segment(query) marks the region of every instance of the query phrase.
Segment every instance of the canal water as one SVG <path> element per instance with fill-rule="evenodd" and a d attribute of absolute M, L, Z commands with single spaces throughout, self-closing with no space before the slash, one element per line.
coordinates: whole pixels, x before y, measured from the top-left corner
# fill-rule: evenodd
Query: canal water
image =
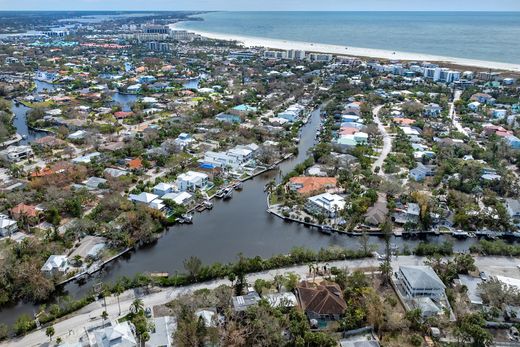
<path fill-rule="evenodd" d="M 153 272 L 168 272 L 172 274 L 183 271 L 183 261 L 191 256 L 196 256 L 206 264 L 217 262 L 224 263 L 234 261 L 240 253 L 248 257 L 258 256 L 269 257 L 278 254 L 285 254 L 295 247 L 304 247 L 316 250 L 332 246 L 338 246 L 358 250 L 361 246 L 359 237 L 335 234 L 326 235 L 313 228 L 309 228 L 296 223 L 286 222 L 266 212 L 266 194 L 264 190 L 265 184 L 274 178 L 278 178 L 291 171 L 294 166 L 307 158 L 309 149 L 314 145 L 315 135 L 320 126 L 320 110 L 315 110 L 308 123 L 302 129 L 298 155 L 280 165 L 279 170 L 267 172 L 245 183 L 243 191 L 235 193 L 232 199 L 226 201 L 216 200 L 212 211 L 208 211 L 194 215 L 194 224 L 173 226 L 155 244 L 144 247 L 113 262 L 104 268 L 97 277 L 80 286 L 74 282 L 64 287 L 67 294 L 73 297 L 80 297 L 88 292 L 96 282 L 111 282 L 122 276 L 133 276 L 138 273 Z M 12 324 L 21 313 L 33 314 L 37 307 L 31 304 L 21 303 L 14 307 L 3 310 L 0 314 L 0 322 Z M 400 238 L 393 238 L 391 242 L 401 248 L 406 244 L 411 250 L 421 241 L 417 240 L 404 240 Z M 456 251 L 466 251 L 474 240 L 456 241 Z M 369 242 L 383 252 L 384 241 L 377 237 L 370 237 Z M 446 237 L 432 236 L 426 240 L 436 244 L 445 241 Z"/>

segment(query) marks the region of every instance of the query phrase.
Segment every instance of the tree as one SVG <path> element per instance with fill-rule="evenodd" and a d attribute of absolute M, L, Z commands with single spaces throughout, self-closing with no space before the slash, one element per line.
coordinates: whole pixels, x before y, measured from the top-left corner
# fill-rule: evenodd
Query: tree
<path fill-rule="evenodd" d="M 118 308 L 119 310 L 118 315 L 121 315 L 120 297 L 120 295 L 124 292 L 124 288 L 120 281 L 114 286 L 114 292 L 116 296 L 118 303 Z"/>
<path fill-rule="evenodd" d="M 142 300 L 140 299 L 135 299 L 132 303 L 130 307 L 130 311 L 134 314 L 137 314 L 143 311 L 144 311 L 144 304 Z"/>
<path fill-rule="evenodd" d="M 480 313 L 472 313 L 459 318 L 455 332 L 455 334 L 459 340 L 460 340 L 464 343 L 470 343 L 476 347 L 480 347 L 489 346 L 493 342 L 493 338 L 491 334 L 484 328 L 485 324 L 485 320 Z"/>
<path fill-rule="evenodd" d="M 52 337 L 54 336 L 55 332 L 55 330 L 53 326 L 49 326 L 48 328 L 47 326 L 45 333 L 48 338 L 49 336 L 49 341 L 52 341 Z"/>
<path fill-rule="evenodd" d="M 34 321 L 30 316 L 26 314 L 21 314 L 16 321 L 14 326 L 15 332 L 18 335 L 24 334 L 26 332 L 30 330 L 35 326 L 35 322 Z"/>
<path fill-rule="evenodd" d="M 196 278 L 200 271 L 202 266 L 202 262 L 199 258 L 195 256 L 191 256 L 191 257 L 184 261 L 184 268 L 188 271 L 190 278 L 195 279 L 197 279 Z"/>

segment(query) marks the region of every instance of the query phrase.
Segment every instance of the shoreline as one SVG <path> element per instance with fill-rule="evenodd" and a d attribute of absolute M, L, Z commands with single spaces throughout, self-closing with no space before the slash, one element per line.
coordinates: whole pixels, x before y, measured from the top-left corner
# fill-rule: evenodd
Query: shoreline
<path fill-rule="evenodd" d="M 302 50 L 308 52 L 326 53 L 349 57 L 381 59 L 388 60 L 428 62 L 484 69 L 491 69 L 515 72 L 520 72 L 520 64 L 487 61 L 463 58 L 450 57 L 419 53 L 392 51 L 379 49 L 345 46 L 338 45 L 277 39 L 210 32 L 209 32 L 182 27 L 183 20 L 168 26 L 172 29 L 183 30 L 212 39 L 228 41 L 238 41 L 245 47 L 263 47 L 278 50 Z"/>

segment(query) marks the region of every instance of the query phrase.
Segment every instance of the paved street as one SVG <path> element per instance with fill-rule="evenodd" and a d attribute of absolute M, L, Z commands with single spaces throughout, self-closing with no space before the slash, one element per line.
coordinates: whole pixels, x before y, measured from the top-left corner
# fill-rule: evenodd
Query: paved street
<path fill-rule="evenodd" d="M 372 166 L 373 173 L 377 167 L 380 167 L 379 173 L 380 177 L 384 175 L 383 164 L 386 158 L 391 151 L 392 147 L 392 138 L 387 132 L 384 126 L 381 122 L 378 115 L 383 106 L 382 105 L 374 108 L 373 111 L 373 115 L 374 121 L 377 125 L 379 130 L 383 137 L 383 147 L 381 152 L 379 156 Z"/>
<path fill-rule="evenodd" d="M 54 325 L 56 333 L 54 339 L 60 337 L 66 342 L 76 342 L 80 336 L 85 334 L 85 327 L 100 323 L 100 317 L 103 310 L 103 300 L 98 300 L 58 323 Z M 224 284 L 231 285 L 227 278 L 203 283 L 175 288 L 154 288 L 155 293 L 141 297 L 146 308 L 167 303 L 180 295 L 191 293 L 199 289 L 206 288 L 212 289 Z M 520 259 L 509 257 L 476 257 L 476 264 L 480 270 L 492 275 L 499 275 L 512 277 L 520 279 L 520 269 L 516 266 L 520 263 Z M 306 265 L 273 270 L 252 274 L 247 276 L 248 283 L 254 283 L 256 279 L 272 280 L 277 275 L 292 272 L 303 278 L 309 277 L 309 269 Z M 45 329 L 41 329 L 21 338 L 5 342 L 5 346 L 15 346 L 24 347 L 45 345 L 49 339 L 45 336 Z M 352 270 L 362 268 L 378 267 L 380 262 L 374 258 L 366 258 L 368 259 L 339 261 L 319 264 L 321 266 L 345 268 Z M 421 265 L 426 258 L 413 256 L 400 256 L 392 260 L 392 268 L 397 271 L 400 265 Z M 132 302 L 136 297 L 136 291 L 130 290 L 122 294 L 120 299 L 122 315 L 126 315 Z M 110 319 L 116 319 L 118 315 L 118 305 L 116 297 L 108 297 L 107 302 L 107 311 Z"/>

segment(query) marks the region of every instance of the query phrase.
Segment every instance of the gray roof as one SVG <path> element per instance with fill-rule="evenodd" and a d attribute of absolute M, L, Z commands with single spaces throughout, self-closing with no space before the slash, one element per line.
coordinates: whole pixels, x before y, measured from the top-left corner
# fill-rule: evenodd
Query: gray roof
<path fill-rule="evenodd" d="M 401 266 L 400 269 L 401 273 L 405 276 L 408 281 L 413 288 L 433 288 L 444 289 L 446 288 L 444 284 L 431 267 L 427 266 Z"/>
<path fill-rule="evenodd" d="M 407 213 L 412 215 L 416 215 L 419 216 L 420 212 L 420 208 L 418 204 L 414 203 L 409 203 L 408 206 Z"/>
<path fill-rule="evenodd" d="M 150 339 L 144 344 L 147 347 L 171 346 L 173 342 L 172 337 L 177 328 L 177 324 L 175 318 L 170 316 L 166 316 L 153 319 L 154 327 L 153 332 L 150 332 Z"/>
<path fill-rule="evenodd" d="M 233 306 L 235 311 L 244 311 L 249 307 L 257 304 L 261 299 L 257 292 L 253 291 L 245 295 L 241 296 L 237 296 L 232 298 Z"/>

